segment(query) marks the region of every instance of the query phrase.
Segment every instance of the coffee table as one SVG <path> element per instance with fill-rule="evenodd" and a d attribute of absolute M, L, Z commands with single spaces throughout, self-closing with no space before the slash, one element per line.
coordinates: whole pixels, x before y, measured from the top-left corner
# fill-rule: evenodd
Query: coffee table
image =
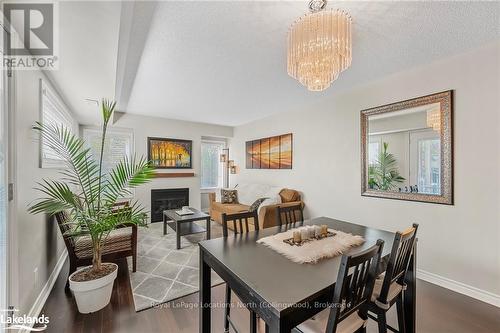
<path fill-rule="evenodd" d="M 203 213 L 198 210 L 193 208 L 188 208 L 194 213 L 189 215 L 180 215 L 176 213 L 177 209 L 171 210 L 167 210 L 163 211 L 163 234 L 166 235 L 167 233 L 167 225 L 176 231 L 176 248 L 180 250 L 181 244 L 180 237 L 186 235 L 199 233 L 206 232 L 206 236 L 207 240 L 210 239 L 210 215 Z M 206 228 L 205 228 L 193 222 L 202 220 L 206 220 Z"/>

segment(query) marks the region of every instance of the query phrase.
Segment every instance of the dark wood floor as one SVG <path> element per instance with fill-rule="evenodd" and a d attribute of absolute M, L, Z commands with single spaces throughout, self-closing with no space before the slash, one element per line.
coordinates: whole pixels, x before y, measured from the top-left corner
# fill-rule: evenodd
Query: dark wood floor
<path fill-rule="evenodd" d="M 84 315 L 78 313 L 75 302 L 72 297 L 65 294 L 64 287 L 68 265 L 63 268 L 42 312 L 51 319 L 46 332 L 143 332 L 186 332 L 193 333 L 198 332 L 198 312 L 197 308 L 198 294 L 191 295 L 169 304 L 162 308 L 150 309 L 135 313 L 126 263 L 123 259 L 117 262 L 119 266 L 119 274 L 115 283 L 111 303 L 105 308 L 97 313 Z M 422 281 L 418 281 L 417 308 L 417 331 L 424 333 L 487 333 L 500 332 L 500 309 L 487 304 Z M 213 319 L 212 332 L 223 332 L 223 313 L 221 308 L 217 308 L 212 311 Z M 233 317 L 239 327 L 248 328 L 248 312 L 244 309 L 236 309 L 233 313 Z M 212 293 L 214 302 L 223 302 L 224 286 L 217 286 Z M 368 332 L 377 332 L 375 322 L 369 322 Z M 390 313 L 389 323 L 396 327 L 395 313 Z"/>

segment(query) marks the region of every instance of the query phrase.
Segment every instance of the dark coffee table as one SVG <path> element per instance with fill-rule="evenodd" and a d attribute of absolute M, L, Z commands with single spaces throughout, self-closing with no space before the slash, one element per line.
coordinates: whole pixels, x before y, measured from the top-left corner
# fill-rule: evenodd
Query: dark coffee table
<path fill-rule="evenodd" d="M 176 237 L 176 248 L 180 250 L 180 237 L 186 235 L 199 233 L 206 232 L 206 236 L 207 240 L 210 239 L 210 215 L 203 213 L 198 210 L 193 208 L 188 208 L 194 213 L 189 215 L 178 215 L 175 211 L 180 209 L 171 210 L 167 210 L 163 211 L 163 234 L 166 235 L 167 233 L 167 225 L 176 231 L 177 236 Z M 202 220 L 206 220 L 206 229 L 193 222 Z"/>

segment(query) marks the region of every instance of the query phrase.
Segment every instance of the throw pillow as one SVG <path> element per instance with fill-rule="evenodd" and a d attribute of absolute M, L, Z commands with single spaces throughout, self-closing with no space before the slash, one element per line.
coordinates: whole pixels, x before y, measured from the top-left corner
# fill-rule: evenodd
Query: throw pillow
<path fill-rule="evenodd" d="M 298 192 L 297 191 L 285 188 L 278 194 L 281 196 L 282 200 L 283 203 L 297 201 L 299 196 Z"/>
<path fill-rule="evenodd" d="M 221 189 L 221 203 L 238 204 L 238 199 L 237 190 Z"/>
<path fill-rule="evenodd" d="M 249 211 L 252 212 L 257 210 L 262 203 L 263 202 L 267 199 L 269 199 L 264 197 L 265 198 L 260 198 L 258 199 L 254 202 L 252 204 L 249 208 Z"/>

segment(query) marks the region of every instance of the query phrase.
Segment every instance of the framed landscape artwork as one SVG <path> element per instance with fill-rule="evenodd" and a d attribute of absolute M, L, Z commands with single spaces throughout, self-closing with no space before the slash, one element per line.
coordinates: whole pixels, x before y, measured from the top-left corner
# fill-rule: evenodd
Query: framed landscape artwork
<path fill-rule="evenodd" d="M 148 137 L 148 158 L 156 169 L 188 169 L 192 168 L 192 140 L 185 140 L 165 138 Z"/>
<path fill-rule="evenodd" d="M 246 142 L 246 169 L 292 169 L 292 158 L 293 150 L 292 146 L 293 142 L 293 138 L 291 133 L 283 135 L 254 140 Z"/>

